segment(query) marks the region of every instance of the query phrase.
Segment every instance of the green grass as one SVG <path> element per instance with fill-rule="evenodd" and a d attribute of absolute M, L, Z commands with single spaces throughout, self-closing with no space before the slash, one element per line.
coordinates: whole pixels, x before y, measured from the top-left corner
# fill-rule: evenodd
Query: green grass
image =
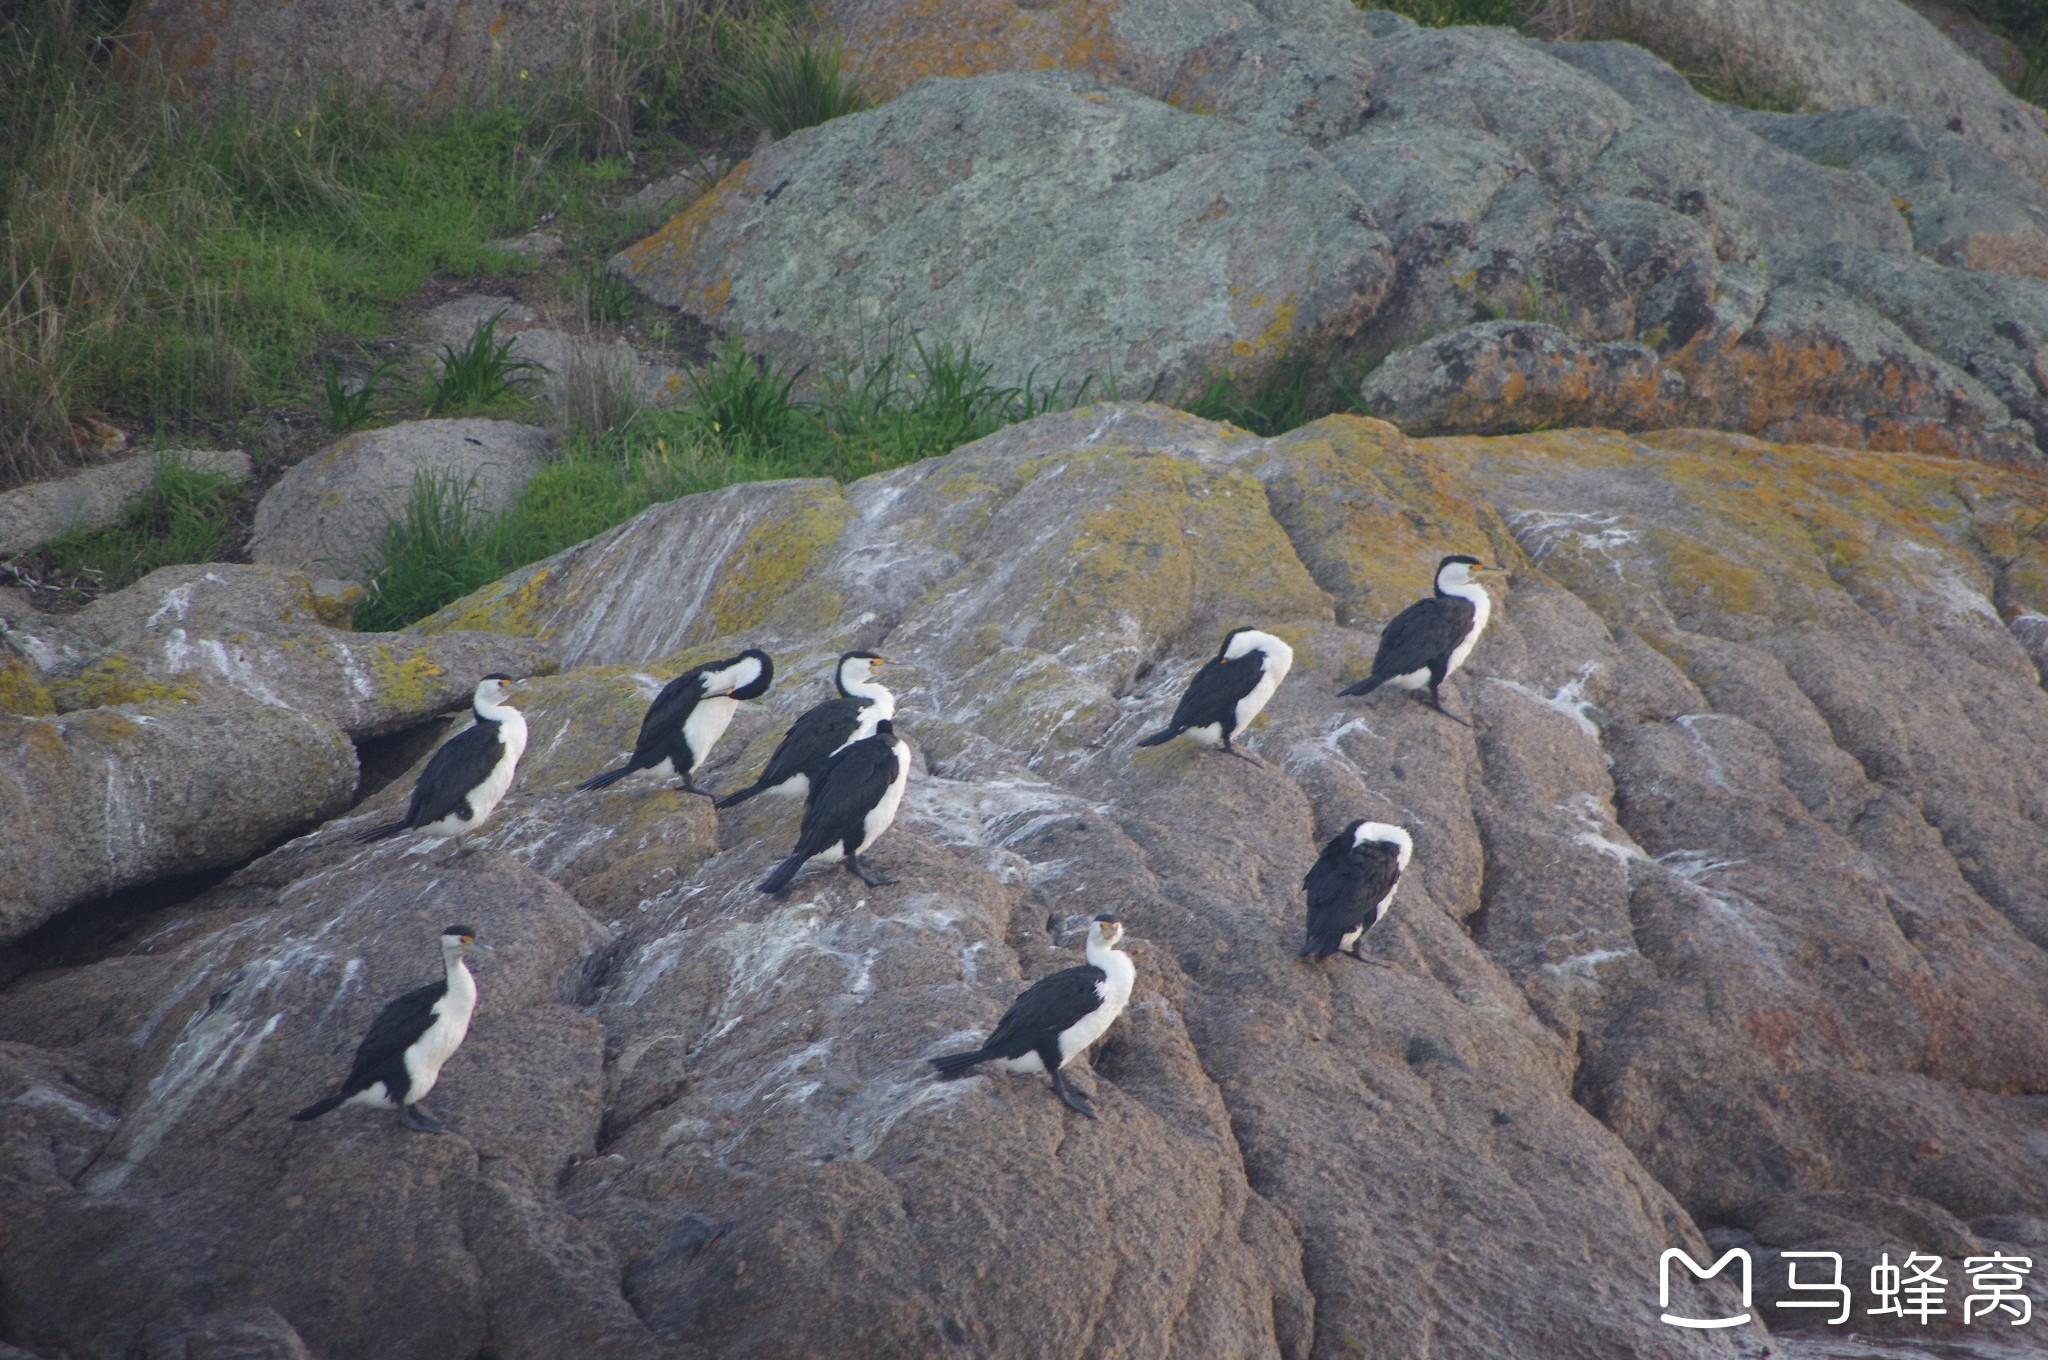
<path fill-rule="evenodd" d="M 825 383 L 814 402 L 793 397 L 798 376 L 752 358 L 729 341 L 694 375 L 693 400 L 678 411 L 643 410 L 620 429 L 569 439 L 503 514 L 493 519 L 477 515 L 464 487 L 428 477 L 416 481 L 403 517 L 389 525 L 354 623 L 361 629 L 401 627 L 516 568 L 570 547 L 659 502 L 740 482 L 782 477 L 830 477 L 844 481 L 947 452 L 1013 422 L 1085 401 L 1095 384 L 1084 381 L 1077 389 L 996 386 L 968 348 L 914 343 L 912 358 L 892 355 Z"/>
<path fill-rule="evenodd" d="M 496 326 L 503 314 L 501 310 L 474 328 L 469 340 L 463 345 L 443 344 L 440 368 L 428 381 L 425 402 L 429 415 L 481 411 L 521 395 L 521 389 L 538 374 L 551 371 L 544 364 L 511 356 L 517 338 L 497 339 Z"/>
<path fill-rule="evenodd" d="M 59 575 L 94 578 L 101 590 L 118 589 L 163 566 L 216 560 L 229 542 L 238 487 L 232 479 L 191 467 L 171 454 L 160 459 L 151 487 L 130 506 L 116 525 L 92 532 L 69 531 L 43 546 L 38 556 Z"/>
<path fill-rule="evenodd" d="M 763 129 L 776 139 L 869 107 L 872 100 L 845 65 L 838 42 L 809 36 L 793 23 L 757 25 L 739 47 L 719 84 L 719 94 L 729 117 L 744 125 Z"/>
<path fill-rule="evenodd" d="M 1520 28 L 1538 7 L 1532 0 L 1370 0 L 1357 0 L 1359 8 L 1385 10 L 1404 15 L 1425 27 L 1444 27 L 1464 25 L 1486 25 Z"/>
<path fill-rule="evenodd" d="M 401 366 L 396 361 L 388 360 L 375 365 L 353 386 L 341 380 L 338 363 L 330 357 L 323 368 L 323 392 L 328 426 L 332 431 L 345 432 L 368 419 L 386 379 Z"/>

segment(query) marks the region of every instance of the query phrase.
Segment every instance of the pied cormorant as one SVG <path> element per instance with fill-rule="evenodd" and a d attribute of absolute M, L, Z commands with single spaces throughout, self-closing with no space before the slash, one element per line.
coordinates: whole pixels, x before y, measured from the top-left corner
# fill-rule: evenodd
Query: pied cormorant
<path fill-rule="evenodd" d="M 478 943 L 474 926 L 450 925 L 440 935 L 445 975 L 442 980 L 413 989 L 386 1005 L 358 1047 L 350 1072 L 336 1093 L 291 1115 L 292 1120 L 309 1121 L 343 1105 L 398 1109 L 401 1123 L 415 1131 L 439 1133 L 444 1127 L 415 1108 L 433 1088 L 444 1064 L 462 1043 L 475 1008 L 478 989 L 462 958 L 470 948 L 488 948 Z"/>
<path fill-rule="evenodd" d="M 1482 584 L 1473 578 L 1476 573 L 1500 573 L 1504 568 L 1482 565 L 1476 557 L 1452 554 L 1441 559 L 1435 577 L 1435 596 L 1413 603 L 1395 617 L 1383 630 L 1369 677 L 1340 691 L 1343 696 L 1363 695 L 1383 686 L 1412 691 L 1428 688 L 1428 703 L 1446 716 L 1464 723 L 1442 707 L 1439 686 L 1463 664 L 1489 620 L 1493 602 Z"/>
<path fill-rule="evenodd" d="M 1362 952 L 1363 935 L 1391 908 L 1400 877 L 1413 855 L 1413 841 L 1404 828 L 1362 819 L 1353 822 L 1327 843 L 1303 880 L 1307 903 L 1307 934 L 1300 956 L 1322 960 L 1341 951 L 1362 962 L 1375 963 Z"/>
<path fill-rule="evenodd" d="M 878 721 L 873 735 L 848 745 L 832 756 L 807 797 L 796 849 L 759 886 L 759 891 L 772 894 L 783 891 L 807 861 L 816 856 L 828 863 L 839 862 L 871 887 L 887 886 L 895 880 L 870 874 L 858 859 L 893 822 L 907 783 L 910 761 L 908 744 L 895 733 L 892 720 Z"/>
<path fill-rule="evenodd" d="M 819 703 L 796 718 L 753 784 L 717 800 L 718 809 L 730 808 L 761 794 L 803 798 L 834 753 L 849 743 L 870 736 L 879 722 L 894 718 L 895 700 L 893 693 L 873 677 L 877 670 L 897 665 L 872 652 L 852 651 L 842 654 L 834 673 L 840 697 Z"/>
<path fill-rule="evenodd" d="M 750 647 L 737 655 L 688 669 L 663 687 L 645 714 L 632 755 L 624 766 L 595 775 L 578 786 L 582 790 L 602 789 L 640 770 L 651 770 L 662 780 L 680 777 L 684 791 L 709 794 L 695 787 L 693 776 L 727 728 L 740 702 L 760 698 L 773 680 L 773 663 L 766 651 Z"/>
<path fill-rule="evenodd" d="M 1138 741 L 1138 747 L 1160 745 L 1183 733 L 1203 745 L 1254 760 L 1232 744 L 1265 705 L 1289 671 L 1293 657 L 1292 647 L 1274 635 L 1251 627 L 1238 627 L 1228 633 L 1217 655 L 1206 662 L 1192 677 L 1167 727 Z"/>
<path fill-rule="evenodd" d="M 525 716 L 505 702 L 513 681 L 501 673 L 483 677 L 473 695 L 474 723 L 443 744 L 430 759 L 414 789 L 405 818 L 364 832 L 357 837 L 359 843 L 370 843 L 416 829 L 431 835 L 455 838 L 455 854 L 467 853 L 461 837 L 485 821 L 509 789 L 529 736 Z"/>
<path fill-rule="evenodd" d="M 1135 978 L 1134 962 L 1116 947 L 1125 929 L 1114 915 L 1104 913 L 1093 918 L 1086 945 L 1087 964 L 1058 971 L 1035 982 L 1016 999 L 981 1049 L 929 1059 L 942 1078 L 953 1078 L 986 1061 L 1001 1060 L 1012 1073 L 1049 1072 L 1053 1089 L 1063 1103 L 1092 1119 L 1096 1117 L 1090 1101 L 1066 1085 L 1061 1070 L 1101 1037 L 1129 1002 Z"/>

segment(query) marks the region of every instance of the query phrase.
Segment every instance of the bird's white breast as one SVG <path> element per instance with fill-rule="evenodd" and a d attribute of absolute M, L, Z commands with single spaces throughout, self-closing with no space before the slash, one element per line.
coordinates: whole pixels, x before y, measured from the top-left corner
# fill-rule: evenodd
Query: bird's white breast
<path fill-rule="evenodd" d="M 423 1099 L 435 1085 L 441 1067 L 462 1043 L 474 1010 L 477 994 L 473 977 L 459 962 L 450 975 L 448 991 L 434 1007 L 432 1024 L 406 1052 L 405 1066 L 412 1083 L 403 1103 L 409 1105 Z"/>
<path fill-rule="evenodd" d="M 700 699 L 683 722 L 683 734 L 690 750 L 693 763 L 688 773 L 695 773 L 729 725 L 740 702 L 729 696 L 715 696 Z"/>
<path fill-rule="evenodd" d="M 499 761 L 469 798 L 472 814 L 468 824 L 474 826 L 484 821 L 509 790 L 516 773 L 516 766 L 526 746 L 528 734 L 526 719 L 517 710 L 508 710 L 499 724 L 498 734 L 502 747 Z"/>
<path fill-rule="evenodd" d="M 1451 651 L 1445 670 L 1446 678 L 1460 668 L 1488 624 L 1492 605 L 1488 591 L 1480 584 L 1473 582 L 1453 592 L 1470 602 L 1474 609 L 1472 624 L 1464 639 Z"/>
<path fill-rule="evenodd" d="M 1118 951 L 1110 950 L 1094 962 L 1105 971 L 1105 979 L 1097 986 L 1102 1005 L 1060 1033 L 1059 1040 L 1062 1068 L 1103 1035 L 1128 1004 L 1135 980 L 1135 967 L 1128 956 Z"/>
<path fill-rule="evenodd" d="M 1262 659 L 1262 669 L 1260 679 L 1246 696 L 1238 701 L 1235 712 L 1235 724 L 1230 735 L 1234 738 L 1246 728 L 1268 702 L 1290 669 L 1293 656 L 1291 646 L 1270 634 L 1258 633 L 1257 637 Z"/>
<path fill-rule="evenodd" d="M 907 744 L 899 739 L 892 743 L 895 766 L 895 772 L 880 801 L 868 813 L 864 821 L 863 838 L 859 844 L 856 853 L 865 851 L 892 824 L 905 792 L 910 761 Z"/>

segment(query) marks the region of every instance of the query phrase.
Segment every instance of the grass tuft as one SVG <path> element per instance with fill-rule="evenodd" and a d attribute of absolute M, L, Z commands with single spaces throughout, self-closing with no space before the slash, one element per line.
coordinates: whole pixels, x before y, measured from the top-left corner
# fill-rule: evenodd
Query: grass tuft
<path fill-rule="evenodd" d="M 503 314 L 502 309 L 477 326 L 464 346 L 442 345 L 441 370 L 429 380 L 426 396 L 427 413 L 438 416 L 451 411 L 478 411 L 521 394 L 519 388 L 534 380 L 532 375 L 551 371 L 544 364 L 511 356 L 517 337 L 498 341 L 495 328 Z"/>
<path fill-rule="evenodd" d="M 845 65 L 839 43 L 806 35 L 795 24 L 784 22 L 757 26 L 740 45 L 719 86 L 721 100 L 731 119 L 743 125 L 763 129 L 778 140 L 796 131 L 871 107 L 872 99 Z"/>
<path fill-rule="evenodd" d="M 118 589 L 164 566 L 216 560 L 229 541 L 239 489 L 232 478 L 191 467 L 172 453 L 160 458 L 151 486 L 128 508 L 119 522 L 100 531 L 71 531 L 46 544 L 38 554 L 47 572 L 61 577 L 83 577 L 101 591 Z"/>
<path fill-rule="evenodd" d="M 340 377 L 338 364 L 331 358 L 326 361 L 323 374 L 323 391 L 329 428 L 337 432 L 345 432 L 368 419 L 385 379 L 398 368 L 397 362 L 388 360 L 375 365 L 354 385 L 347 384 Z"/>

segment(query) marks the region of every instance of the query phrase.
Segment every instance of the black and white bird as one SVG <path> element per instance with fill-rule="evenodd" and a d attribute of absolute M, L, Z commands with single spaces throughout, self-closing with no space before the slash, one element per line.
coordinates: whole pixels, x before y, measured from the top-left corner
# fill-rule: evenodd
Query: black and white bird
<path fill-rule="evenodd" d="M 895 695 L 874 677 L 877 670 L 896 665 L 870 651 L 849 651 L 840 657 L 835 674 L 839 697 L 815 705 L 795 720 L 771 755 L 759 777 L 747 787 L 716 800 L 718 809 L 730 808 L 762 794 L 804 798 L 832 755 L 849 743 L 872 735 L 878 722 L 894 719 Z"/>
<path fill-rule="evenodd" d="M 512 680 L 502 673 L 485 676 L 473 693 L 474 722 L 441 746 L 430 759 L 414 789 L 405 818 L 361 833 L 356 840 L 368 844 L 412 830 L 455 839 L 455 854 L 466 854 L 461 838 L 488 818 L 510 787 L 529 736 L 525 716 L 506 702 Z"/>
<path fill-rule="evenodd" d="M 363 1106 L 398 1110 L 401 1124 L 416 1131 L 439 1133 L 444 1127 L 415 1108 L 433 1088 L 443 1066 L 464 1039 L 476 1006 L 477 987 L 462 958 L 470 948 L 489 948 L 478 943 L 473 926 L 451 924 L 441 934 L 444 975 L 442 980 L 410 990 L 385 1006 L 359 1045 L 350 1071 L 336 1094 L 311 1104 L 290 1117 L 307 1122 L 342 1106 Z"/>
<path fill-rule="evenodd" d="M 839 862 L 871 887 L 887 886 L 895 880 L 871 874 L 858 859 L 892 823 L 906 788 L 910 759 L 908 743 L 895 734 L 892 720 L 879 720 L 873 735 L 847 745 L 831 757 L 808 794 L 796 848 L 759 886 L 759 892 L 782 893 L 809 859 Z"/>
<path fill-rule="evenodd" d="M 1307 936 L 1299 957 L 1321 960 L 1341 951 L 1362 962 L 1376 962 L 1361 952 L 1363 935 L 1389 911 L 1401 876 L 1413 855 L 1413 842 L 1408 832 L 1397 826 L 1362 819 L 1355 821 L 1327 843 L 1303 880 L 1307 901 Z"/>
<path fill-rule="evenodd" d="M 1205 663 L 1192 677 L 1167 727 L 1138 741 L 1137 746 L 1157 746 L 1183 734 L 1205 746 L 1257 761 L 1231 744 L 1267 703 L 1289 670 L 1294 655 L 1290 646 L 1274 635 L 1251 627 L 1238 627 L 1228 633 L 1217 655 Z"/>
<path fill-rule="evenodd" d="M 577 787 L 584 790 L 602 789 L 639 771 L 652 770 L 662 781 L 680 777 L 683 790 L 700 794 L 692 778 L 728 727 L 740 702 L 757 699 L 767 692 L 773 678 L 773 663 L 766 651 L 750 647 L 736 655 L 686 670 L 662 688 L 645 714 L 632 755 L 625 765 L 590 778 Z"/>
<path fill-rule="evenodd" d="M 1434 597 L 1417 601 L 1400 612 L 1383 630 L 1369 677 L 1339 691 L 1342 696 L 1363 695 L 1383 686 L 1412 691 L 1428 688 L 1428 701 L 1438 712 L 1463 723 L 1442 706 L 1439 688 L 1464 662 L 1489 621 L 1492 605 L 1490 595 L 1474 574 L 1504 572 L 1504 568 L 1482 565 L 1477 558 L 1464 555 L 1444 556 L 1436 571 Z"/>
<path fill-rule="evenodd" d="M 1093 918 L 1086 945 L 1087 964 L 1058 971 L 1035 982 L 1016 999 L 982 1048 L 929 1059 L 942 1078 L 953 1078 L 986 1061 L 1001 1060 L 1012 1073 L 1049 1073 L 1053 1089 L 1063 1103 L 1092 1119 L 1096 1117 L 1090 1101 L 1065 1083 L 1061 1070 L 1100 1038 L 1127 1006 L 1136 976 L 1131 958 L 1116 948 L 1125 929 L 1114 915 L 1104 913 Z"/>

